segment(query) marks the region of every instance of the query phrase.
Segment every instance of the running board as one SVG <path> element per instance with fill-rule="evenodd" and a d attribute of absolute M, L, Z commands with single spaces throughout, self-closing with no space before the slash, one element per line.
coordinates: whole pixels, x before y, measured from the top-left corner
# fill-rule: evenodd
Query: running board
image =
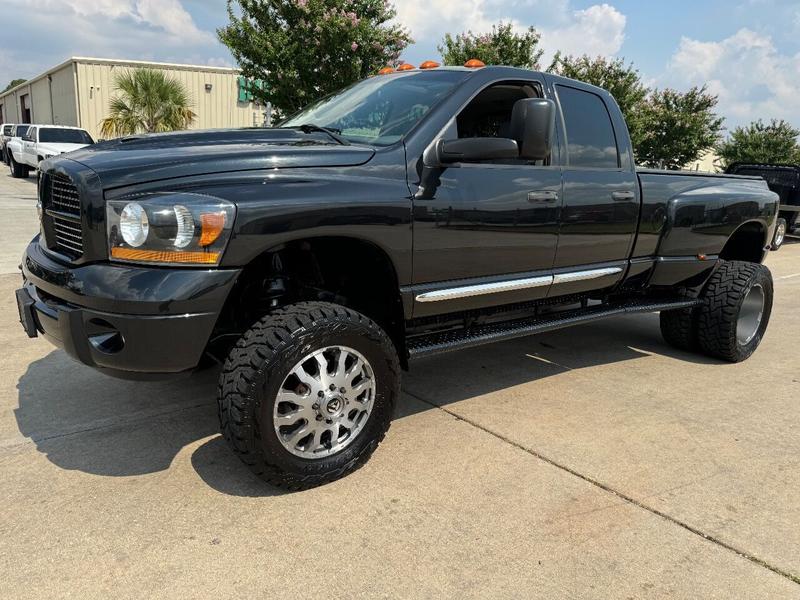
<path fill-rule="evenodd" d="M 610 305 L 605 305 L 528 318 L 514 321 L 479 325 L 467 329 L 453 330 L 425 335 L 408 339 L 407 344 L 410 359 L 414 359 L 526 336 L 589 322 L 604 318 L 630 314 L 656 312 L 695 307 L 701 302 L 695 299 L 655 300 L 642 300 Z"/>

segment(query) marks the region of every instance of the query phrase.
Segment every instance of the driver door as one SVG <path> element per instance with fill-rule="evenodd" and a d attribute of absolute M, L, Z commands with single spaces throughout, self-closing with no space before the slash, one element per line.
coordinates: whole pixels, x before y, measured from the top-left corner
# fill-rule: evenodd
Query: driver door
<path fill-rule="evenodd" d="M 414 199 L 414 317 L 424 316 L 544 298 L 550 289 L 550 272 L 555 260 L 562 190 L 561 167 L 548 163 L 535 164 L 519 159 L 470 163 L 458 163 L 436 168 L 425 168 L 422 185 Z M 522 98 L 542 97 L 543 82 L 535 80 L 495 83 L 480 92 L 449 125 L 441 139 L 476 137 L 510 137 L 511 112 L 515 102 Z"/>
<path fill-rule="evenodd" d="M 22 160 L 26 165 L 36 165 L 36 146 L 35 142 L 37 133 L 37 127 L 30 127 L 22 140 L 23 153 Z"/>

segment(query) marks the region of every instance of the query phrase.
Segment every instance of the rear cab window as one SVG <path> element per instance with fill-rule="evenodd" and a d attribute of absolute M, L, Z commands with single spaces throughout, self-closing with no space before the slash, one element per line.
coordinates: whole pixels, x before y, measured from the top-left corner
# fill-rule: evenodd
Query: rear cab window
<path fill-rule="evenodd" d="M 586 168 L 616 169 L 620 167 L 619 149 L 611 118 L 603 99 L 598 94 L 558 84 L 556 88 L 566 131 L 567 152 L 569 167 Z"/>

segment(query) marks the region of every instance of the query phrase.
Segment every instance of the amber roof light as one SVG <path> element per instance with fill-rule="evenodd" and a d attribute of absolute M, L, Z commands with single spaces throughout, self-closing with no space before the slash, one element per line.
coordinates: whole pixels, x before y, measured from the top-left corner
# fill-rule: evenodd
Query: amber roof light
<path fill-rule="evenodd" d="M 415 69 L 414 65 L 408 63 L 404 63 L 399 66 L 398 66 L 396 70 L 399 71 L 406 71 Z"/>
<path fill-rule="evenodd" d="M 379 70 L 378 74 L 381 75 L 389 74 L 394 72 L 394 68 L 389 66 L 388 66 Z"/>
<path fill-rule="evenodd" d="M 439 67 L 440 65 L 439 63 L 431 60 L 427 60 L 421 64 L 419 68 L 422 69 L 430 69 Z"/>
<path fill-rule="evenodd" d="M 465 67 L 470 68 L 477 68 L 484 67 L 485 63 L 477 59 L 469 59 L 464 65 Z"/>

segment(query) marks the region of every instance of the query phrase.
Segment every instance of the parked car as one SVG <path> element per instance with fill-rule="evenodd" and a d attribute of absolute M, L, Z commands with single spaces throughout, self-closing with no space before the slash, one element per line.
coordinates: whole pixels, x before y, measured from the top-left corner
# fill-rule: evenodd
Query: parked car
<path fill-rule="evenodd" d="M 9 123 L 3 123 L 0 127 L 0 159 L 4 164 L 8 164 L 8 160 L 6 154 L 6 145 L 8 141 L 11 137 L 11 133 L 15 124 Z"/>
<path fill-rule="evenodd" d="M 54 156 L 83 148 L 94 143 L 88 132 L 81 128 L 64 126 L 48 125 L 32 125 L 22 138 L 22 150 L 17 159 L 18 163 L 32 169 L 38 169 L 40 163 L 44 160 Z"/>
<path fill-rule="evenodd" d="M 769 270 L 761 264 L 775 229 L 778 199 L 761 178 L 635 169 L 627 127 L 613 97 L 602 89 L 553 75 L 506 67 L 410 69 L 369 78 L 302 111 L 277 128 L 187 132 L 123 138 L 45 161 L 41 166 L 42 233 L 29 244 L 22 261 L 23 287 L 16 292 L 22 324 L 30 337 L 42 334 L 83 364 L 126 378 L 189 372 L 210 356 L 223 364 L 219 386 L 219 424 L 233 451 L 264 480 L 296 490 L 324 483 L 351 472 L 365 462 L 383 438 L 400 395 L 400 372 L 419 358 L 619 315 L 660 311 L 662 336 L 676 347 L 735 362 L 747 359 L 759 346 L 770 319 L 774 288 Z"/>
<path fill-rule="evenodd" d="M 772 249 L 777 250 L 782 246 L 787 235 L 800 235 L 800 165 L 745 163 L 734 163 L 727 168 L 727 173 L 764 177 L 770 189 L 779 195 L 780 201 L 779 213 L 775 233 L 772 240 Z"/>
<path fill-rule="evenodd" d="M 24 143 L 23 138 L 27 133 L 31 125 L 27 124 L 18 124 L 13 126 L 6 147 L 6 151 L 7 163 L 10 168 L 12 177 L 18 178 L 27 177 L 29 173 L 29 169 L 26 165 L 19 162 L 23 154 Z"/>

